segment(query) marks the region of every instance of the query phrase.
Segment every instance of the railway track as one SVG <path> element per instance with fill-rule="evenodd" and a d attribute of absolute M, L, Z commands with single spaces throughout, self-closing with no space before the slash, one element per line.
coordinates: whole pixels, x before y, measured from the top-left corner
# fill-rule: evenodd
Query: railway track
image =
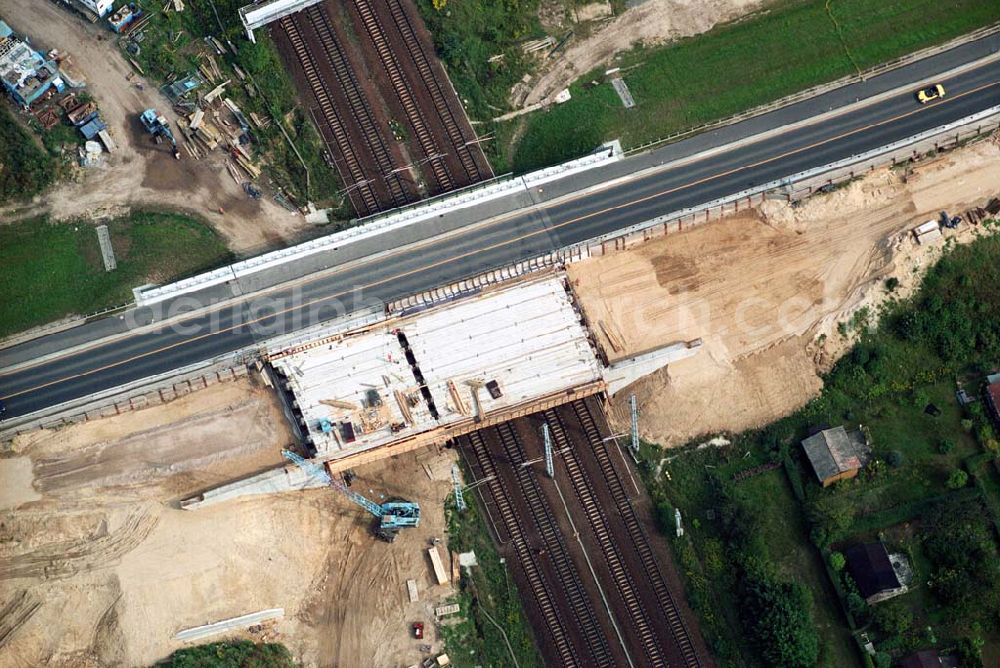
<path fill-rule="evenodd" d="M 435 108 L 470 183 L 474 183 L 489 177 L 493 174 L 483 174 L 473 155 L 462 133 L 459 125 L 434 72 L 420 40 L 417 36 L 410 18 L 400 0 L 385 0 L 397 29 L 403 39 L 403 43 L 432 99 Z M 368 0 L 363 0 L 357 4 L 368 4 Z"/>
<path fill-rule="evenodd" d="M 639 520 L 613 464 L 607 443 L 603 439 L 589 408 L 583 400 L 577 400 L 571 404 L 597 460 L 607 484 L 616 508 L 621 517 L 641 561 L 648 584 L 653 590 L 661 612 L 684 660 L 684 665 L 689 668 L 700 668 L 701 663 L 679 610 L 667 586 Z"/>
<path fill-rule="evenodd" d="M 362 183 L 366 178 L 360 162 L 350 140 L 344 123 L 331 99 L 327 88 L 318 71 L 312 54 L 308 48 L 297 24 L 289 17 L 283 17 L 279 22 L 300 64 L 326 125 L 333 134 L 333 141 L 342 157 L 338 164 L 338 170 L 345 183 Z M 368 215 L 379 210 L 378 200 L 369 183 L 351 190 L 347 193 L 359 215 Z"/>
<path fill-rule="evenodd" d="M 572 561 L 555 518 L 543 498 L 537 482 L 530 468 L 520 465 L 525 459 L 523 448 L 510 423 L 502 423 L 495 428 L 518 483 L 518 490 L 525 504 L 529 509 L 544 542 L 546 553 L 558 576 L 560 585 L 568 601 L 592 656 L 593 662 L 587 665 L 612 666 L 614 662 L 607 640 L 603 633 L 592 604 L 585 590 L 577 570 Z"/>
<path fill-rule="evenodd" d="M 390 151 L 384 140 L 382 132 L 375 120 L 373 113 L 342 47 L 337 39 L 328 17 L 322 5 L 314 5 L 293 16 L 305 15 L 319 39 L 324 54 L 341 87 L 345 93 L 352 116 L 362 129 L 363 134 L 380 174 L 380 178 L 384 178 L 392 205 L 398 207 L 407 204 L 410 200 L 398 174 L 393 172 L 394 164 Z"/>
<path fill-rule="evenodd" d="M 367 0 L 356 0 L 353 4 L 375 49 L 381 63 L 409 121 L 419 145 L 429 163 L 435 179 L 443 193 L 454 188 L 454 181 L 442 157 L 444 155 L 439 148 L 411 92 L 411 87 L 404 74 L 389 43 L 386 33 L 371 3 Z M 407 43 L 407 49 L 413 49 L 411 45 Z"/>
<path fill-rule="evenodd" d="M 497 471 L 480 432 L 473 432 L 468 435 L 473 455 L 484 478 L 489 480 L 488 484 L 491 495 L 499 512 L 502 524 L 517 555 L 518 561 L 525 574 L 530 590 L 531 598 L 538 607 L 545 622 L 545 629 L 539 629 L 538 633 L 547 632 L 552 644 L 556 649 L 562 666 L 584 666 L 570 637 L 570 632 L 556 609 L 554 597 L 539 566 L 539 557 L 530 548 L 507 489 Z"/>
<path fill-rule="evenodd" d="M 576 452 L 571 443 L 561 419 L 556 411 L 551 409 L 544 412 L 545 419 L 549 426 L 557 449 L 564 454 L 563 459 L 569 478 L 581 508 L 588 521 L 608 566 L 615 588 L 629 614 L 629 621 L 640 641 L 650 666 L 664 667 L 668 665 L 653 627 L 653 623 L 640 597 L 639 591 L 600 505 L 589 477 L 582 467 Z"/>

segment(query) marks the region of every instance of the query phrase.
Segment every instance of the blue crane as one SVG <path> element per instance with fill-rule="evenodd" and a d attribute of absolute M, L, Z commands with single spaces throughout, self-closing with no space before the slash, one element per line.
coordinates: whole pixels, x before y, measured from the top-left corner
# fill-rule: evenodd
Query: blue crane
<path fill-rule="evenodd" d="M 419 503 L 403 501 L 391 501 L 379 505 L 360 494 L 351 490 L 344 482 L 331 476 L 322 465 L 308 460 L 293 452 L 283 450 L 282 453 L 285 458 L 294 463 L 311 478 L 325 482 L 380 520 L 375 535 L 391 543 L 399 529 L 419 526 L 420 514 Z"/>
<path fill-rule="evenodd" d="M 174 157 L 180 160 L 180 153 L 174 136 L 165 117 L 157 113 L 155 109 L 151 108 L 144 110 L 140 116 L 140 120 L 143 126 L 150 135 L 159 143 L 165 138 L 171 143 Z"/>

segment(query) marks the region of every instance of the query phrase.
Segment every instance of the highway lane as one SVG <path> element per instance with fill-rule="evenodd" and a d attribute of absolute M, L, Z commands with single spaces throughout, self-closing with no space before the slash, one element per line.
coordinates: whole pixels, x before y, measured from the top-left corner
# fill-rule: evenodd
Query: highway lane
<path fill-rule="evenodd" d="M 445 241 L 393 249 L 343 266 L 337 272 L 310 280 L 293 289 L 277 289 L 234 306 L 183 318 L 183 330 L 143 331 L 121 340 L 0 377 L 0 395 L 7 403 L 10 415 L 19 415 L 176 368 L 263 341 L 270 335 L 293 331 L 378 300 L 387 301 L 613 231 L 673 211 L 690 207 L 816 166 L 833 162 L 959 119 L 1000 103 L 997 66 L 991 64 L 945 82 L 950 94 L 942 103 L 919 107 L 909 93 L 825 121 L 676 168 L 668 169 L 563 202 L 541 204 L 497 222 L 451 233 Z"/>

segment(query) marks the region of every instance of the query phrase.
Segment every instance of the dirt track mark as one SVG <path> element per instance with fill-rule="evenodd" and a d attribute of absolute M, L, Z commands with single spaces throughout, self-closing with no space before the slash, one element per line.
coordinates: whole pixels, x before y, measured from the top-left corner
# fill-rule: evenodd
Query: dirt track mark
<path fill-rule="evenodd" d="M 35 595 L 26 590 L 21 590 L 16 596 L 0 609 L 0 648 L 4 647 L 13 634 L 31 618 L 41 605 L 41 601 L 37 599 Z"/>
<path fill-rule="evenodd" d="M 89 540 L 81 540 L 52 543 L 30 552 L 0 559 L 0 580 L 23 578 L 38 578 L 44 580 L 65 578 L 80 572 L 107 568 L 114 565 L 126 554 L 142 543 L 158 523 L 158 518 L 142 508 L 129 513 L 121 527 L 110 533 L 105 529 L 104 534 Z"/>

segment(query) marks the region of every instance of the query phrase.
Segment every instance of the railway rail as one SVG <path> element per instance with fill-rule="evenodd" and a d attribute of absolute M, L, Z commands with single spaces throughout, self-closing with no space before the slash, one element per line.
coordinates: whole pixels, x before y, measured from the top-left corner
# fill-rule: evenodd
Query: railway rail
<path fill-rule="evenodd" d="M 408 53 L 431 97 L 435 109 L 451 143 L 453 150 L 459 159 L 469 182 L 474 183 L 486 178 L 492 177 L 492 173 L 484 173 L 475 159 L 469 144 L 463 135 L 459 124 L 427 56 L 422 42 L 417 35 L 411 19 L 402 4 L 401 0 L 385 0 L 395 25 L 401 36 Z M 367 4 L 368 0 L 362 0 Z"/>
<path fill-rule="evenodd" d="M 624 485 L 612 461 L 608 445 L 604 440 L 589 407 L 584 400 L 577 400 L 571 404 L 606 481 L 613 500 L 642 563 L 647 582 L 655 594 L 658 605 L 687 668 L 700 668 L 701 663 L 680 611 L 669 590 L 645 533 L 625 490 Z"/>
<path fill-rule="evenodd" d="M 573 563 L 556 520 L 544 499 L 531 469 L 521 465 L 525 460 L 524 450 L 509 422 L 494 427 L 518 481 L 518 490 L 539 531 L 545 547 L 545 553 L 556 571 L 560 585 L 569 603 L 591 655 L 592 662 L 587 665 L 612 666 L 614 662 L 607 639 L 603 633 L 592 603 L 585 590 L 579 572 Z"/>
<path fill-rule="evenodd" d="M 629 614 L 629 621 L 651 666 L 664 667 L 668 665 L 653 627 L 653 621 L 642 602 L 637 585 L 625 562 L 625 558 L 614 536 L 596 496 L 595 489 L 581 463 L 557 411 L 550 409 L 543 413 L 558 450 L 564 454 L 562 458 L 574 491 L 608 566 L 617 593 Z"/>
<path fill-rule="evenodd" d="M 400 102 L 439 187 L 443 193 L 454 188 L 454 181 L 445 162 L 441 159 L 443 155 L 411 92 L 411 85 L 406 78 L 391 46 L 386 32 L 370 0 L 356 0 L 353 4 L 358 13 L 396 95 Z M 404 40 L 407 50 L 420 49 L 419 43 L 414 44 Z M 423 82 L 429 89 L 431 82 L 437 84 L 432 75 L 430 81 Z"/>
<path fill-rule="evenodd" d="M 343 49 L 334 32 L 327 14 L 322 5 L 313 5 L 292 17 L 305 16 L 308 20 L 320 41 L 323 52 L 341 87 L 345 92 L 352 115 L 361 128 L 376 165 L 384 180 L 393 206 L 398 207 L 409 203 L 410 199 L 398 173 L 393 170 L 395 166 L 389 149 L 383 136 L 383 131 L 377 124 L 366 96 L 362 91 L 360 85 Z"/>
<path fill-rule="evenodd" d="M 348 183 L 363 184 L 346 192 L 359 215 L 367 215 L 378 211 L 378 200 L 370 184 L 365 183 L 366 177 L 360 161 L 349 138 L 344 122 L 332 100 L 326 85 L 320 75 L 313 57 L 297 24 L 291 17 L 285 17 L 279 20 L 279 25 L 286 35 L 298 61 L 301 65 L 307 82 L 319 107 L 325 125 L 333 134 L 332 142 L 342 157 L 341 161 L 335 161 L 342 180 Z M 324 126 L 320 125 L 321 133 Z"/>
<path fill-rule="evenodd" d="M 501 519 L 501 525 L 507 533 L 509 541 L 517 555 L 518 562 L 524 573 L 530 589 L 531 600 L 538 608 L 545 622 L 544 631 L 556 650 L 562 665 L 570 667 L 583 666 L 565 622 L 557 612 L 554 595 L 543 576 L 539 562 L 540 557 L 531 550 L 507 488 L 498 473 L 481 434 L 473 431 L 467 437 L 470 443 L 473 456 L 484 478 L 490 480 L 487 484 Z"/>
<path fill-rule="evenodd" d="M 393 172 L 395 166 L 391 154 L 366 98 L 343 49 L 334 32 L 328 15 L 321 5 L 313 5 L 302 12 L 309 20 L 319 39 L 326 57 L 347 97 L 351 113 L 360 126 L 377 165 L 385 180 L 393 206 L 402 206 L 410 201 L 398 174 Z"/>

